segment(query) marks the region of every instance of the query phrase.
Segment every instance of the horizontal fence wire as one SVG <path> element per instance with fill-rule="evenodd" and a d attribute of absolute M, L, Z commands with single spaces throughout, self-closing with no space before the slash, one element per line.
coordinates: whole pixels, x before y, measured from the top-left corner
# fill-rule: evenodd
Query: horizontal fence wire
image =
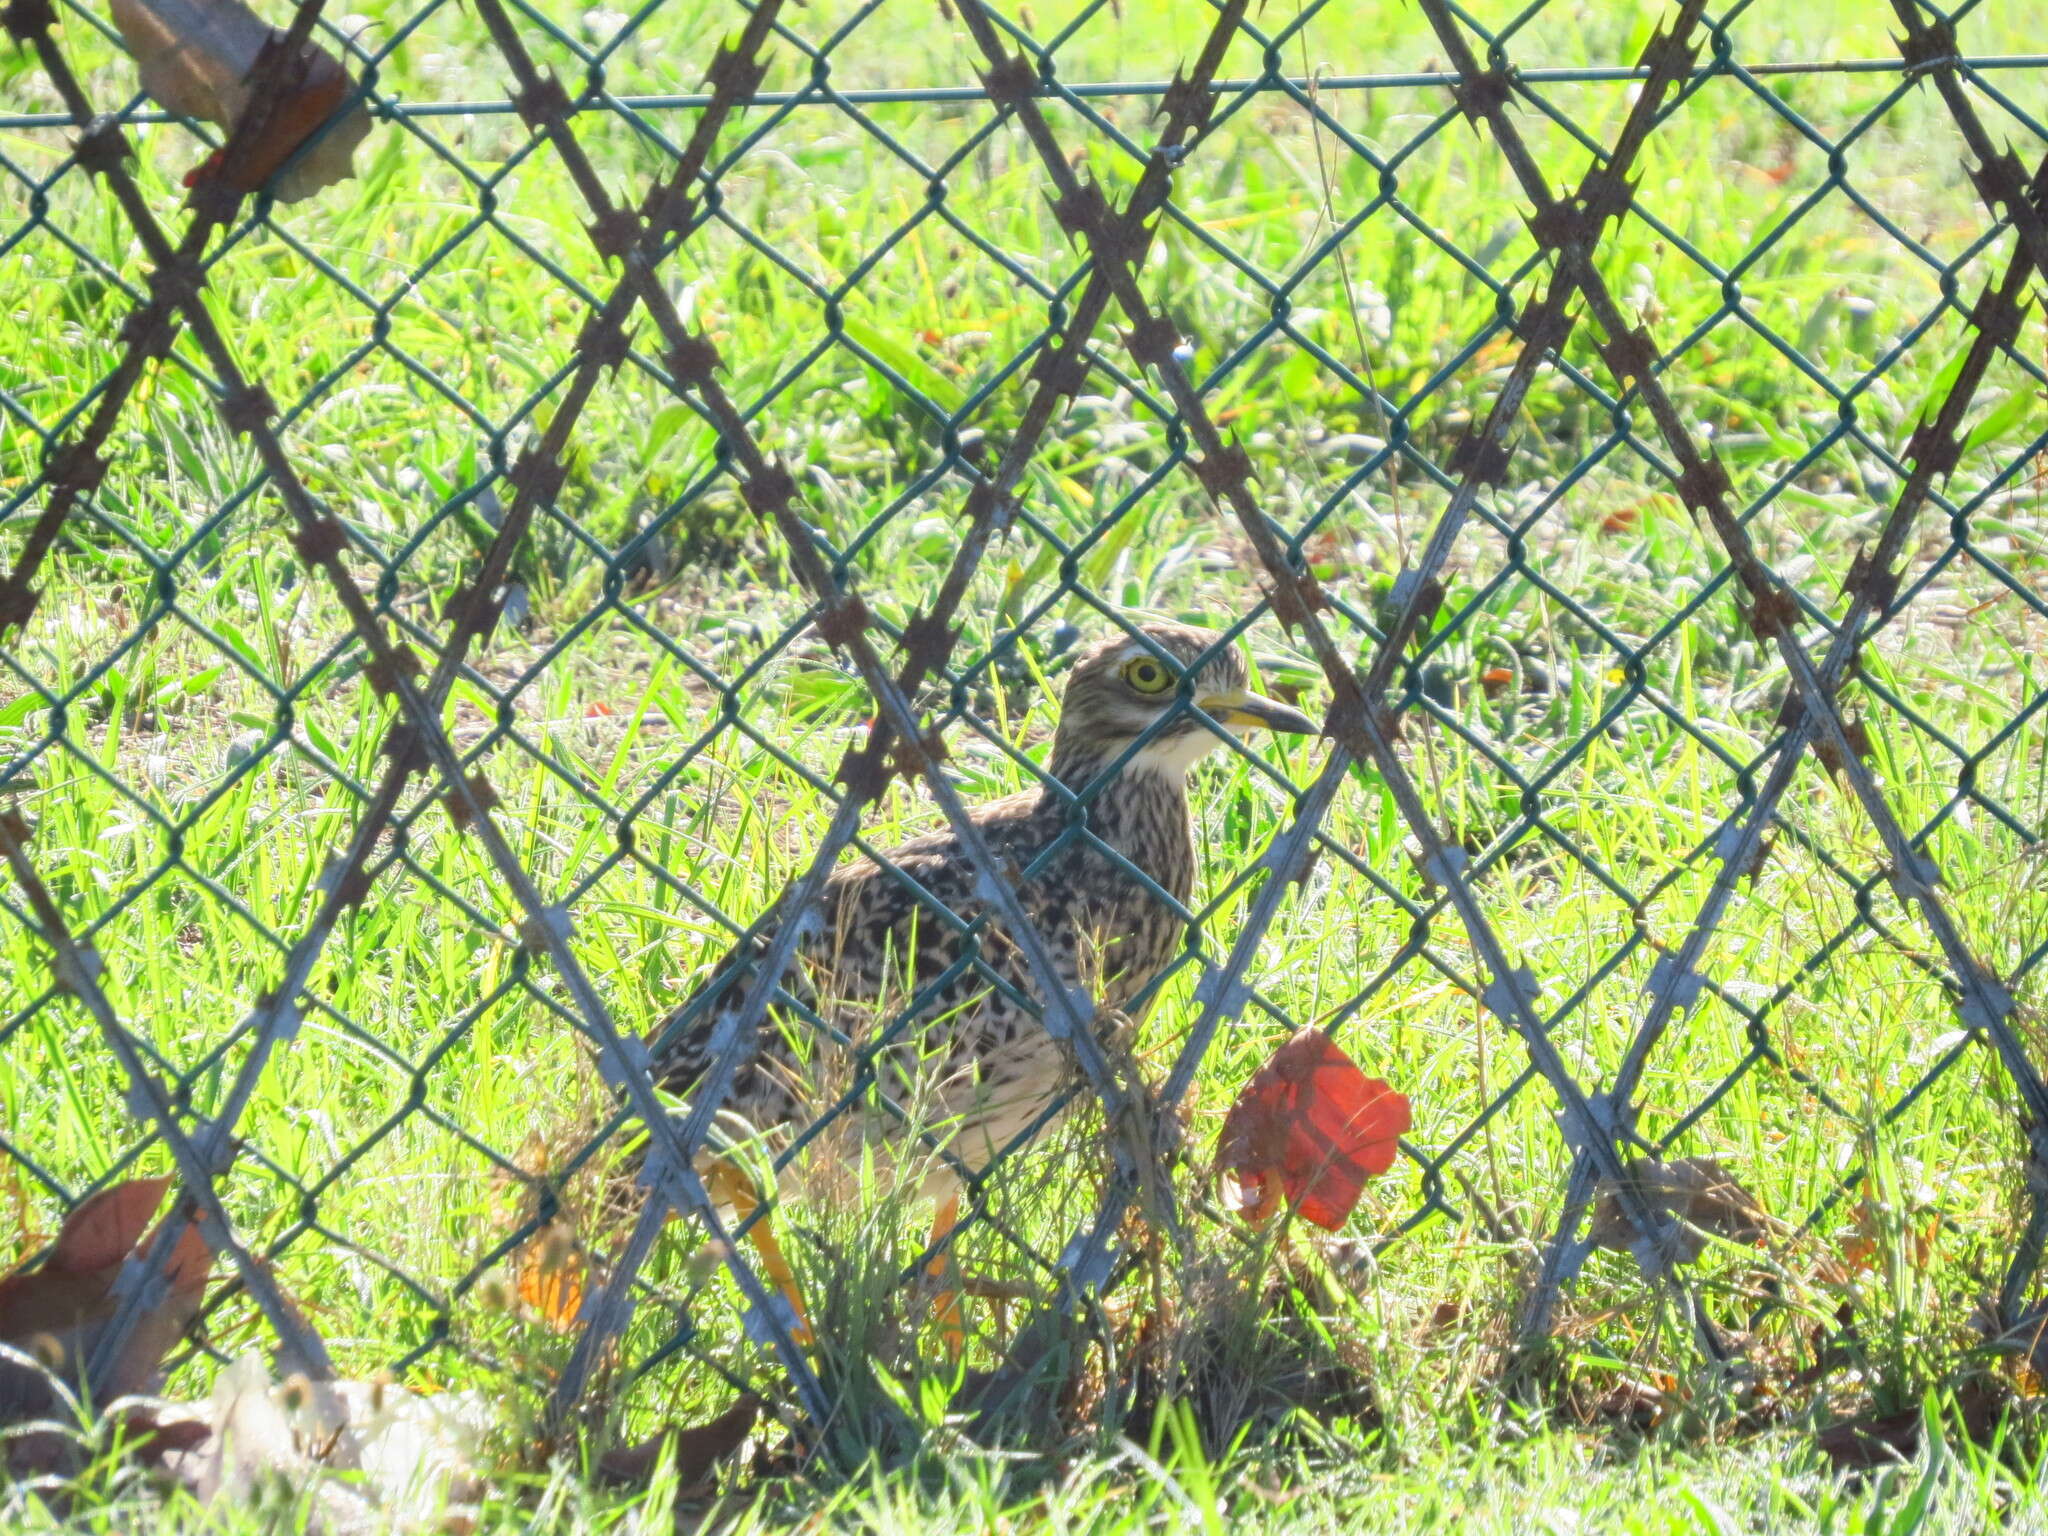
<path fill-rule="evenodd" d="M 21 359 L 0 367 L 0 766 L 9 1179 L 49 1228 L 98 1188 L 168 1159 L 185 1198 L 122 1273 L 86 1379 L 107 1385 L 192 1223 L 225 1264 L 203 1314 L 209 1338 L 254 1321 L 314 1378 L 364 1363 L 531 1378 L 556 1425 L 680 1366 L 826 1432 L 834 1379 L 796 1280 L 839 1251 L 817 1169 L 885 1204 L 937 1191 L 943 1219 L 885 1264 L 898 1292 L 973 1258 L 1055 1318 L 1096 1320 L 1160 1234 L 1183 1262 L 1225 1229 L 1194 1133 L 1282 1037 L 1316 1023 L 1415 1102 L 1399 1165 L 1356 1215 L 1387 1284 L 1430 1234 L 1473 1223 L 1515 1261 L 1493 1277 L 1533 1350 L 1598 1277 L 1675 1324 L 1665 1345 L 1724 1360 L 1747 1347 L 1662 1169 L 1706 1157 L 1770 1194 L 1780 1251 L 1830 1239 L 1884 1158 L 1968 1130 L 1975 1182 L 1925 1197 L 1983 1213 L 2001 1327 L 2025 1315 L 2048 1226 L 2048 1092 L 2038 1047 L 2048 596 L 2040 297 L 2048 270 L 2048 100 L 1996 7 L 1894 3 L 1894 57 L 1784 58 L 1752 5 L 1682 0 L 1655 27 L 1595 29 L 1614 56 L 1551 64 L 1563 11 L 1418 1 L 1366 58 L 1341 7 L 1214 0 L 1178 19 L 1171 80 L 1097 44 L 1129 21 L 1091 4 L 1047 35 L 1022 8 L 712 5 L 669 38 L 664 3 L 572 25 L 510 0 L 340 16 L 305 0 L 256 55 L 232 126 L 198 124 L 149 103 L 113 22 L 84 3 L 15 0 L 15 109 L 0 115 L 0 261 L 23 274 Z M 255 171 L 312 74 L 310 39 L 356 82 L 282 167 Z M 354 179 L 280 201 L 360 108 Z M 982 1097 L 948 1119 L 932 1063 L 957 1050 Z M 1277 749 L 1245 734 L 1246 710 L 1321 733 Z M 1843 1044 L 1866 1009 L 1879 1062 Z M 1027 1108 L 986 1109 L 1015 1070 Z"/>
<path fill-rule="evenodd" d="M 1279 72 L 1269 76 L 1218 79 L 1214 87 L 1220 95 L 1255 89 L 1337 92 L 1461 84 L 1461 76 L 1449 71 L 1380 74 L 1292 76 Z M 832 106 L 834 98 L 853 105 L 947 104 L 993 101 L 987 88 L 965 85 L 846 90 L 827 100 L 808 92 L 755 92 L 744 100 L 747 107 Z M 1745 68 L 1757 78 L 1835 74 L 1901 74 L 1915 67 L 1897 57 L 1850 60 L 1759 61 Z M 394 100 L 377 102 L 377 114 L 387 119 L 516 114 L 517 109 L 508 99 L 487 99 L 435 102 Z M 1531 84 L 1625 83 L 1650 77 L 1641 67 L 1614 66 L 1602 68 L 1519 68 L 1517 76 Z M 1118 81 L 1061 81 L 1060 92 L 1082 99 L 1163 97 L 1173 88 L 1170 79 Z M 629 110 L 699 110 L 713 105 L 715 96 L 703 93 L 607 95 L 607 101 Z M 2048 66 L 2048 54 L 1976 55 L 1962 61 L 1976 71 L 2030 70 Z M 68 121 L 60 115 L 0 114 L 0 127 L 38 128 L 61 127 Z M 141 108 L 123 113 L 124 120 L 137 125 L 182 121 L 171 113 Z M 1696 71 L 1702 78 L 1716 71 L 1710 64 Z"/>

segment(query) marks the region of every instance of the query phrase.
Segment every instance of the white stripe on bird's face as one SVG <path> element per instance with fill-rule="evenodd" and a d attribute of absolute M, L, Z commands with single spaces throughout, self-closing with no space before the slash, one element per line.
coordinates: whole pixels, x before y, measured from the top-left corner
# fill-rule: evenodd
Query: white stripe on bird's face
<path fill-rule="evenodd" d="M 1222 738 L 1205 724 L 1191 719 L 1191 729 L 1158 737 L 1147 743 L 1130 761 L 1124 772 L 1149 772 L 1162 774 L 1172 779 L 1183 779 L 1196 763 L 1223 744 Z"/>

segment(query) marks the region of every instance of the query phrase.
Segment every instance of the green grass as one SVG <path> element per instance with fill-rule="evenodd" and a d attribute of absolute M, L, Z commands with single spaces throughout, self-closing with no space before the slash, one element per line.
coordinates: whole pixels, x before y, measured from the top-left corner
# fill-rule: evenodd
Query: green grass
<path fill-rule="evenodd" d="M 781 1483 L 722 1497 L 679 1495 L 673 1477 L 658 1472 L 650 1489 L 625 1494 L 598 1490 L 567 1468 L 505 1488 L 478 1512 L 473 1529 L 488 1533 L 699 1531 L 965 1532 L 1043 1530 L 1114 1536 L 1156 1531 L 1500 1533 L 1601 1530 L 1640 1536 L 1719 1536 L 1738 1531 L 1880 1536 L 2048 1529 L 2036 1465 L 2006 1448 L 1980 1449 L 1965 1438 L 1938 1440 L 1917 1462 L 1846 1482 L 1820 1463 L 1803 1437 L 1781 1433 L 1753 1436 L 1705 1454 L 1652 1447 L 1617 1448 L 1600 1437 L 1561 1435 L 1539 1424 L 1489 1421 L 1477 1436 L 1428 1436 L 1409 1449 L 1379 1441 L 1293 1455 L 1245 1454 L 1215 1460 L 1166 1434 L 1150 1446 L 1131 1443 L 1039 1478 L 1020 1478 L 1010 1463 L 969 1452 L 896 1470 L 859 1474 L 828 1490 L 807 1482 Z M 290 1504 L 202 1509 L 182 1497 L 162 1506 L 133 1490 L 113 1493 L 61 1525 L 30 1504 L 17 1530 L 123 1531 L 144 1514 L 162 1530 L 218 1532 L 228 1536 L 295 1528 Z"/>
<path fill-rule="evenodd" d="M 1234 1519 L 1284 1516 L 1252 1489 L 1305 1489 L 1332 1524 L 1531 1519 L 1601 1499 L 1634 1529 L 1894 1528 L 1916 1472 L 1883 1491 L 1836 1489 L 1804 1450 L 1803 1428 L 1846 1412 L 1893 1412 L 1985 1366 L 1971 1308 L 1996 1286 L 2022 1204 L 2016 1107 L 1992 1053 L 1967 1049 L 1894 1114 L 1959 1041 L 1921 921 L 1870 880 L 1882 861 L 1852 800 L 1809 764 L 1783 807 L 1786 829 L 1742 893 L 1707 970 L 1755 1025 L 1711 998 L 1651 1062 L 1642 1124 L 1724 1161 L 1775 1214 L 1814 1226 L 1764 1257 L 1716 1249 L 1697 1268 L 1708 1305 L 1746 1344 L 1784 1411 L 1761 1437 L 1714 1418 L 1728 1392 L 1624 1255 L 1597 1253 L 1568 1301 L 1550 1421 L 1502 1406 L 1497 1358 L 1569 1160 L 1525 1052 L 1415 950 L 1397 904 L 1429 902 L 1389 796 L 1356 774 L 1338 799 L 1318 873 L 1283 910 L 1257 965 L 1257 1010 L 1217 1042 L 1196 1089 L 1192 1139 L 1205 1158 L 1224 1105 L 1294 1023 L 1326 1021 L 1365 1068 L 1409 1093 L 1416 1157 L 1370 1188 L 1346 1235 L 1398 1236 L 1326 1325 L 1373 1384 L 1383 1422 L 1225 1454 L 1219 1443 L 1168 1477 L 1120 1448 L 1110 1417 L 1051 1471 L 938 1452 L 929 1346 L 875 1281 L 916 1254 L 916 1213 L 795 1212 L 795 1246 L 812 1284 L 867 1299 L 851 1339 L 874 1347 L 880 1376 L 846 1389 L 902 1396 L 903 1468 L 868 1483 L 738 1481 L 761 1523 L 1170 1525 L 1227 1504 Z M 326 853 L 346 836 L 388 713 L 358 678 L 345 622 L 299 571 L 247 448 L 216 421 L 195 356 L 150 369 L 111 442 L 104 491 L 47 566 L 42 603 L 0 670 L 0 762 L 74 927 L 91 934 L 120 1017 L 182 1076 L 194 1111 L 210 1112 L 246 1047 L 237 1027 L 305 924 Z M 575 468 L 517 570 L 531 595 L 453 694 L 450 719 L 504 800 L 503 824 L 548 897 L 574 905 L 577 949 L 621 1025 L 638 1030 L 672 1008 L 693 974 L 804 867 L 831 809 L 820 787 L 870 705 L 815 635 L 775 545 L 719 474 L 711 428 L 632 363 L 598 391 L 576 434 Z M 1605 408 L 1561 370 L 1545 370 L 1518 423 L 1512 482 L 1458 545 L 1442 625 L 1417 660 L 1455 730 L 1410 727 L 1410 757 L 1440 825 L 1484 861 L 1479 895 L 1509 949 L 1541 979 L 1567 1062 L 1597 1082 L 1630 1039 L 1656 946 L 1677 944 L 1714 874 L 1697 852 L 1770 734 L 1783 670 L 1744 636 L 1719 561 Z M 586 1052 L 510 938 L 518 916 L 474 841 L 424 796 L 403 866 L 327 948 L 311 989 L 318 1006 L 264 1077 L 225 1195 L 348 1369 L 482 1387 L 521 1423 L 567 1343 L 505 1302 L 504 1259 L 529 1206 L 508 1166 L 564 1156 L 607 1110 Z M 979 104 L 812 107 L 746 117 L 746 152 L 719 179 L 726 219 L 697 233 L 671 263 L 679 307 L 716 337 L 729 388 L 797 473 L 806 514 L 886 622 L 914 613 L 951 556 L 962 481 L 945 475 L 945 425 L 1006 442 L 1028 394 L 1006 369 L 1075 267 L 1027 145 Z M 1667 347 L 1699 330 L 1667 381 L 1683 410 L 1711 429 L 1765 555 L 1825 614 L 1856 549 L 1874 535 L 1897 479 L 1868 446 L 1838 435 L 1838 395 L 1789 361 L 1774 335 L 1853 400 L 1860 429 L 1896 456 L 1968 337 L 1938 274 L 1872 218 L 1918 242 L 1967 303 L 2008 246 L 1974 249 L 1985 220 L 1932 91 L 1881 73 L 1770 77 L 1767 93 L 1833 140 L 1866 208 L 1828 187 L 1828 158 L 1764 101 L 1728 79 L 1692 97 L 1644 152 L 1639 200 L 1676 238 L 1631 219 L 1604 242 L 1602 270 Z M 1179 177 L 1145 279 L 1194 346 L 1213 410 L 1244 437 L 1268 510 L 1350 615 L 1368 615 L 1445 498 L 1419 466 L 1354 475 L 1391 429 L 1343 374 L 1371 377 L 1419 449 L 1439 465 L 1511 365 L 1493 288 L 1534 253 L 1520 197 L 1439 86 L 1326 92 L 1330 114 L 1394 168 L 1393 195 L 1325 260 L 1307 258 L 1385 184 L 1278 94 L 1229 116 Z M 610 281 L 579 227 L 585 214 L 546 147 L 491 113 L 381 126 L 359 155 L 361 177 L 238 233 L 210 280 L 243 362 L 284 405 L 298 469 L 360 542 L 352 558 L 393 622 L 432 636 L 523 436 L 546 423 L 583 309 Z M 2043 715 L 2048 463 L 2036 463 L 1966 520 L 1928 519 L 1913 560 L 1927 586 L 1868 654 L 1853 704 L 1868 719 L 1875 769 L 1909 829 L 1925 829 L 1961 928 L 2002 976 L 2048 941 Z M 1257 563 L 1177 460 L 1156 396 L 1106 372 L 1044 445 L 1027 479 L 1026 516 L 967 603 L 949 724 L 955 767 L 971 802 L 1026 783 L 1070 652 L 1054 631 L 1102 629 L 1103 609 L 1230 622 L 1258 604 Z M 68 135 L 52 128 L 0 130 L 0 562 L 11 565 L 40 494 L 14 501 L 106 367 L 141 252 L 82 175 L 57 179 L 39 216 L 28 184 L 62 163 Z M 8 1164 L 24 1252 L 55 1226 L 64 1192 L 162 1161 L 124 1111 L 116 1074 L 77 1005 L 51 995 L 43 950 L 17 909 L 0 920 L 4 1134 L 35 1167 Z M 1202 771 L 1202 953 L 1227 951 L 1244 907 L 1239 877 L 1320 760 L 1310 743 Z M 478 101 L 505 75 L 467 12 L 369 2 L 361 45 L 405 101 Z M 1063 80 L 1165 78 L 1199 43 L 1204 13 L 1160 0 L 1099 12 L 1058 51 Z M 869 16 L 831 51 L 840 89 L 968 78 L 962 31 L 916 7 Z M 671 1241 L 625 1357 L 643 1359 L 690 1309 L 702 1357 L 745 1376 L 774 1367 L 738 1333 L 734 1296 Z M 1319 76 L 1435 67 L 1436 47 L 1412 8 L 1360 5 L 1315 18 L 1285 66 Z M 1731 25 L 1744 63 L 1890 53 L 1882 9 L 1821 1 L 1751 10 Z M 725 11 L 678 0 L 610 56 L 619 96 L 694 90 Z M 1091 1126 L 1002 1180 L 992 1209 L 1056 1252 L 1095 1186 L 1072 1172 L 1100 1154 Z M 1650 8 L 1551 5 L 1510 50 L 1525 67 L 1632 58 Z M 2000 359 L 1949 494 L 1965 503 L 2041 429 L 2038 385 Z M 608 1405 L 630 1428 L 722 1407 L 724 1379 L 688 1354 L 608 1384 Z M 1675 1403 L 1646 1450 L 1584 1411 L 1616 1370 L 1671 1374 Z M 666 161 L 623 117 L 576 121 L 609 185 L 637 189 Z M 143 130 L 137 170 L 166 217 L 199 148 L 182 127 Z M 1956 1450 L 1943 1493 L 1958 1527 L 2000 1506 L 2004 1463 Z M 1866 1353 L 1852 1373 L 1787 1387 L 1816 1329 L 1857 1317 Z M 1594 141 L 1611 139 L 1628 104 L 1620 85 L 1542 88 Z M 130 68 L 75 15 L 62 29 L 100 103 L 132 89 Z M 1194 967 L 1169 983 L 1139 1058 L 1157 1074 L 1193 1014 Z M 1829 1206 L 1844 1176 L 1869 1163 L 1881 1263 L 1844 1277 L 1861 1188 Z M 2023 6 L 1981 6 L 1962 43 L 1983 54 L 2038 46 Z M 878 847 L 932 824 L 926 797 L 892 786 L 864 834 Z M 1553 182 L 1575 179 L 1585 149 L 1532 111 L 1519 120 Z M 1043 1283 L 988 1222 L 961 1240 L 969 1269 Z M 645 1517 L 558 1478 L 547 1516 L 596 1525 Z M 1134 170 L 1107 135 L 1062 108 L 1053 118 L 1113 186 Z M 1267 617 L 1250 647 L 1270 682 L 1315 676 Z M 4 60 L 9 110 L 50 110 L 38 72 Z M 1141 144 L 1150 103 L 1111 98 L 1096 110 Z M 1448 912 L 1427 946 L 1469 977 L 1470 951 Z M 855 14 L 820 0 L 790 25 L 814 42 Z M 2023 110 L 2048 112 L 2035 72 L 1996 78 Z M 1736 271 L 1746 323 L 1687 250 Z M 1154 1293 L 1183 1321 L 1204 1306 L 1169 1273 Z M 783 45 L 765 83 L 795 89 L 810 65 Z M 211 1321 L 228 1348 L 251 1327 L 231 1299 Z M 567 25 L 594 47 L 619 24 L 596 10 Z M 537 53 L 575 79 L 571 50 L 529 28 Z M 620 1239 L 572 1188 L 586 1241 Z M 1566 360 L 1605 377 L 1581 325 Z M 930 201 L 927 170 L 976 141 Z M 1240 40 L 1224 73 L 1256 74 L 1258 49 Z M 2014 983 L 2033 1030 L 2038 970 Z"/>

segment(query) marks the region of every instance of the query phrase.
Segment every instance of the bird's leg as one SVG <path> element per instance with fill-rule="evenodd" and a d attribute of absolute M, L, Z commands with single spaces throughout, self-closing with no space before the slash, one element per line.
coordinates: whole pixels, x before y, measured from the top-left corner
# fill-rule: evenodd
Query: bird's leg
<path fill-rule="evenodd" d="M 948 1243 L 927 1263 L 927 1275 L 939 1286 L 933 1297 L 933 1314 L 938 1321 L 944 1346 L 950 1358 L 957 1361 L 965 1347 L 964 1318 L 960 1298 L 958 1270 L 952 1246 Z M 957 1190 L 938 1203 L 929 1246 L 938 1248 L 951 1233 L 957 1223 L 959 1196 Z"/>
<path fill-rule="evenodd" d="M 707 1170 L 706 1188 L 714 1201 L 732 1208 L 735 1226 L 747 1224 L 750 1215 L 755 1218 L 746 1233 L 760 1255 L 762 1273 L 790 1305 L 795 1321 L 791 1337 L 799 1346 L 808 1346 L 813 1338 L 797 1281 L 773 1231 L 771 1212 L 761 1210 L 761 1197 L 745 1171 L 733 1162 L 720 1160 Z"/>

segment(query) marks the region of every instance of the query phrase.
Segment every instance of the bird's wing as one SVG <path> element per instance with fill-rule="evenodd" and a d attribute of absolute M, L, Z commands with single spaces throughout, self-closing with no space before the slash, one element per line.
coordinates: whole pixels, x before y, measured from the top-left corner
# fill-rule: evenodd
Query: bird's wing
<path fill-rule="evenodd" d="M 932 1025 L 974 1008 L 989 989 L 989 968 L 1015 987 L 1026 987 L 1023 969 L 1002 932 L 983 930 L 977 950 L 982 968 L 947 976 L 961 954 L 961 929 L 982 913 L 975 874 L 949 826 L 871 858 L 853 858 L 832 872 L 814 912 L 800 916 L 794 962 L 778 979 L 783 994 L 800 1004 L 796 1011 L 779 1008 L 763 1020 L 733 1086 L 733 1100 L 758 1125 L 794 1112 L 801 1094 L 799 1058 L 810 1054 L 794 1036 L 815 1036 L 802 1014 L 830 1023 L 856 1042 L 896 1020 L 915 994 L 921 1019 Z M 648 1035 L 656 1080 L 683 1095 L 711 1063 L 716 1022 L 746 994 L 786 913 L 779 913 L 752 938 L 736 943 L 682 1005 Z M 1028 863 L 1043 835 L 1036 792 L 975 808 L 975 822 L 997 855 Z M 897 1054 L 920 1058 L 922 1028 L 897 1034 Z M 707 1000 L 709 986 L 722 994 Z"/>
<path fill-rule="evenodd" d="M 976 877 L 950 827 L 905 842 L 882 855 L 882 863 L 863 855 L 842 865 L 829 877 L 817 911 L 805 918 L 794 947 L 797 961 L 778 979 L 783 992 L 811 1014 L 839 1023 L 857 1037 L 868 1019 L 902 1002 L 956 962 L 959 927 L 980 915 L 983 904 L 975 893 Z M 690 997 L 647 1035 L 657 1080 L 672 1091 L 684 1092 L 711 1063 L 711 1040 L 719 1017 L 743 998 L 785 915 L 729 950 L 692 991 Z M 1023 863 L 1033 851 L 1039 795 L 1034 790 L 977 808 L 973 817 L 995 852 Z M 999 934 L 982 939 L 982 959 L 989 962 L 1007 946 Z M 765 1019 L 753 1047 L 758 1051 L 780 1029 Z"/>
<path fill-rule="evenodd" d="M 876 859 L 861 857 L 836 870 L 828 886 L 821 929 L 807 937 L 805 955 L 821 973 L 821 985 L 841 999 L 874 1002 L 904 982 L 922 985 L 955 961 L 960 929 L 982 915 L 985 904 L 977 892 L 979 880 L 953 828 L 947 827 L 902 843 Z M 1041 800 L 1034 790 L 976 808 L 972 817 L 990 850 L 1020 866 L 1029 860 L 1041 838 Z M 985 937 L 982 948 L 987 959 L 991 940 Z"/>

